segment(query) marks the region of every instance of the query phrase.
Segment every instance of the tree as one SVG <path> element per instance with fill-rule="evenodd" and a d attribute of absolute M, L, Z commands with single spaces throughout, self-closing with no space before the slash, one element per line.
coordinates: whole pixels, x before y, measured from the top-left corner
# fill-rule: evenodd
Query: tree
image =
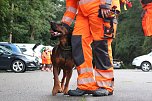
<path fill-rule="evenodd" d="M 131 63 L 133 58 L 140 55 L 141 54 L 143 50 L 142 51 L 142 47 L 144 40 L 144 38 L 141 23 L 141 19 L 140 15 L 142 10 L 142 8 L 139 2 L 140 1 L 135 0 L 134 2 L 133 0 L 133 7 L 127 11 L 122 11 L 119 17 L 119 21 L 117 33 L 116 39 L 115 39 L 113 44 L 114 58 L 118 58 L 122 60 L 127 64 Z"/>
<path fill-rule="evenodd" d="M 61 15 L 62 15 L 65 8 L 61 5 L 65 2 L 58 0 L 23 0 L 20 1 L 16 0 L 1 0 L 2 2 L 0 7 L 1 7 L 0 11 L 1 17 L 0 15 L 0 20 L 2 23 L 0 26 L 0 33 L 4 33 L 2 34 L 1 35 L 1 41 L 8 41 L 8 36 L 11 32 L 13 36 L 13 38 L 12 42 L 24 42 L 28 43 L 30 42 L 34 43 L 39 42 L 46 44 L 49 44 L 49 41 L 45 41 L 50 39 L 47 38 L 50 37 L 49 31 L 50 27 L 49 23 L 47 20 L 47 19 L 54 20 L 56 21 L 61 19 Z M 59 4 L 54 4 L 57 2 Z M 13 10 L 12 8 L 13 6 Z"/>

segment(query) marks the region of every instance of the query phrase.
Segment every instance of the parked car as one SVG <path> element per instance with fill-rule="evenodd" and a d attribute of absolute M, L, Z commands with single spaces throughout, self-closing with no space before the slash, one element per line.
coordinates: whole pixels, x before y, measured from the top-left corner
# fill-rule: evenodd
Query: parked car
<path fill-rule="evenodd" d="M 113 59 L 113 63 L 114 69 L 121 69 L 123 65 L 123 61 L 121 61 L 118 59 Z"/>
<path fill-rule="evenodd" d="M 19 46 L 20 49 L 21 49 L 22 52 L 23 52 L 23 54 L 31 55 L 31 56 L 35 56 L 41 65 L 42 64 L 41 54 L 42 50 L 45 47 L 49 48 L 52 51 L 53 48 L 52 46 L 44 46 L 44 45 L 40 44 L 36 46 L 36 47 L 35 46 L 36 44 L 26 44 L 26 43 L 14 43 L 15 45 Z M 35 47 L 35 48 L 34 48 Z"/>
<path fill-rule="evenodd" d="M 19 46 L 20 49 L 23 54 L 28 55 L 35 58 L 37 61 L 38 67 L 40 68 L 41 67 L 42 59 L 37 56 L 36 54 L 37 53 L 33 51 L 32 48 L 24 46 Z"/>
<path fill-rule="evenodd" d="M 23 54 L 29 55 L 34 57 L 35 54 L 33 50 L 32 49 L 27 47 L 19 46 L 19 47 Z"/>
<path fill-rule="evenodd" d="M 6 42 L 0 42 L 0 46 L 2 46 L 16 53 L 22 54 L 22 52 L 19 47 L 14 44 Z"/>
<path fill-rule="evenodd" d="M 152 69 L 152 52 L 150 52 L 150 53 L 145 55 L 139 56 L 133 59 L 132 64 L 134 66 L 135 66 L 145 72 L 151 71 L 149 70 Z"/>
<path fill-rule="evenodd" d="M 33 70 L 37 69 L 38 65 L 37 66 L 36 60 L 33 59 L 33 57 L 29 56 L 19 53 L 13 52 L 13 51 L 8 49 L 3 46 L 0 46 L 0 69 L 8 70 L 12 70 L 17 73 L 21 73 L 26 71 L 27 70 Z"/>

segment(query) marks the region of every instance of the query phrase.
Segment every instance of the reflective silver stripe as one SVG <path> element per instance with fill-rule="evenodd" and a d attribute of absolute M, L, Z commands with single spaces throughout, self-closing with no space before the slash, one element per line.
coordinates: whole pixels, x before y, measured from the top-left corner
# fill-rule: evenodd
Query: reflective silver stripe
<path fill-rule="evenodd" d="M 94 0 L 80 0 L 79 3 L 80 5 L 90 3 L 88 2 L 96 1 Z"/>
<path fill-rule="evenodd" d="M 88 72 L 92 72 L 93 74 L 93 68 L 92 67 L 90 68 L 80 68 L 82 69 L 78 70 L 78 74 L 82 74 Z"/>
<path fill-rule="evenodd" d="M 77 82 L 79 84 L 84 84 L 96 82 L 95 81 L 93 78 L 84 78 L 82 79 L 78 79 Z"/>
<path fill-rule="evenodd" d="M 113 89 L 114 85 L 114 81 L 97 81 L 97 85 L 100 87 L 112 87 Z"/>
<path fill-rule="evenodd" d="M 111 5 L 112 4 L 112 0 L 106 0 L 106 4 L 110 4 Z"/>
<path fill-rule="evenodd" d="M 99 72 L 95 70 L 95 76 L 101 76 L 108 79 L 115 77 L 114 76 L 113 72 Z"/>
<path fill-rule="evenodd" d="M 70 7 L 65 8 L 67 9 L 65 10 L 73 13 L 76 14 L 77 10 L 77 9 L 69 6 Z"/>
<path fill-rule="evenodd" d="M 112 0 L 100 0 L 101 2 L 105 2 L 106 4 L 110 4 L 111 5 L 112 4 Z"/>
<path fill-rule="evenodd" d="M 70 19 L 72 18 L 65 16 L 62 18 L 62 22 L 67 22 L 71 24 L 72 23 L 74 19 Z"/>

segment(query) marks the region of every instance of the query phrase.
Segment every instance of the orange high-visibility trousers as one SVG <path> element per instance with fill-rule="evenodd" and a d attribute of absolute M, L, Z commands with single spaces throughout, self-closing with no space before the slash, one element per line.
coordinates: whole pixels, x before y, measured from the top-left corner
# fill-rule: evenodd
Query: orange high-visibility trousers
<path fill-rule="evenodd" d="M 104 39 L 103 20 L 97 16 L 98 14 L 99 13 L 95 13 L 88 15 L 90 16 L 84 16 L 80 9 L 79 12 L 78 12 L 75 25 L 72 38 L 72 45 L 73 55 L 75 62 L 77 66 L 78 76 L 77 82 L 78 84 L 78 88 L 84 90 L 95 90 L 101 87 L 108 89 L 109 91 L 113 91 L 113 82 L 114 78 L 113 74 L 112 57 L 112 52 L 111 45 L 112 39 Z M 93 42 L 95 62 L 95 71 L 93 74 L 92 57 L 92 50 L 91 43 Z"/>
<path fill-rule="evenodd" d="M 145 36 L 152 36 L 152 3 L 148 3 L 148 4 L 143 6 L 144 12 L 144 14 L 142 20 L 142 26 L 144 33 Z"/>
<path fill-rule="evenodd" d="M 72 23 L 70 22 L 74 20 L 74 15 L 78 14 L 76 15 L 76 21 L 72 37 L 72 52 L 75 63 L 77 67 L 78 76 L 77 81 L 77 85 L 79 89 L 86 90 L 95 90 L 102 87 L 110 91 L 110 92 L 113 91 L 113 83 L 114 79 L 112 61 L 112 51 L 111 46 L 112 38 L 105 38 L 104 31 L 103 27 L 104 23 L 103 19 L 98 17 L 99 4 L 100 5 L 102 1 L 102 0 L 71 0 L 66 0 L 67 8 L 67 9 L 61 21 L 69 25 Z M 116 9 L 120 10 L 120 7 L 119 0 L 112 0 L 112 6 L 115 5 L 119 8 Z M 93 60 L 92 51 L 94 55 L 95 67 L 95 69 L 93 69 L 92 60 Z M 116 28 L 116 24 L 115 23 L 114 28 Z M 104 1 L 104 2 L 107 0 L 103 0 Z M 91 46 L 92 43 L 92 48 Z"/>

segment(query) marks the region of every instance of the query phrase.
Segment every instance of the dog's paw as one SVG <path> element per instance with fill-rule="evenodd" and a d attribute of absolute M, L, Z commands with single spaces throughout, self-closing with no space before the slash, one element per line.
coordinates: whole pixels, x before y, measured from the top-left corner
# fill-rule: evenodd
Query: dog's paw
<path fill-rule="evenodd" d="M 63 91 L 64 95 L 67 95 L 68 93 L 68 87 L 65 87 Z"/>
<path fill-rule="evenodd" d="M 58 93 L 62 93 L 64 91 L 59 87 L 57 88 L 53 88 L 52 93 L 53 97 L 54 96 Z"/>

